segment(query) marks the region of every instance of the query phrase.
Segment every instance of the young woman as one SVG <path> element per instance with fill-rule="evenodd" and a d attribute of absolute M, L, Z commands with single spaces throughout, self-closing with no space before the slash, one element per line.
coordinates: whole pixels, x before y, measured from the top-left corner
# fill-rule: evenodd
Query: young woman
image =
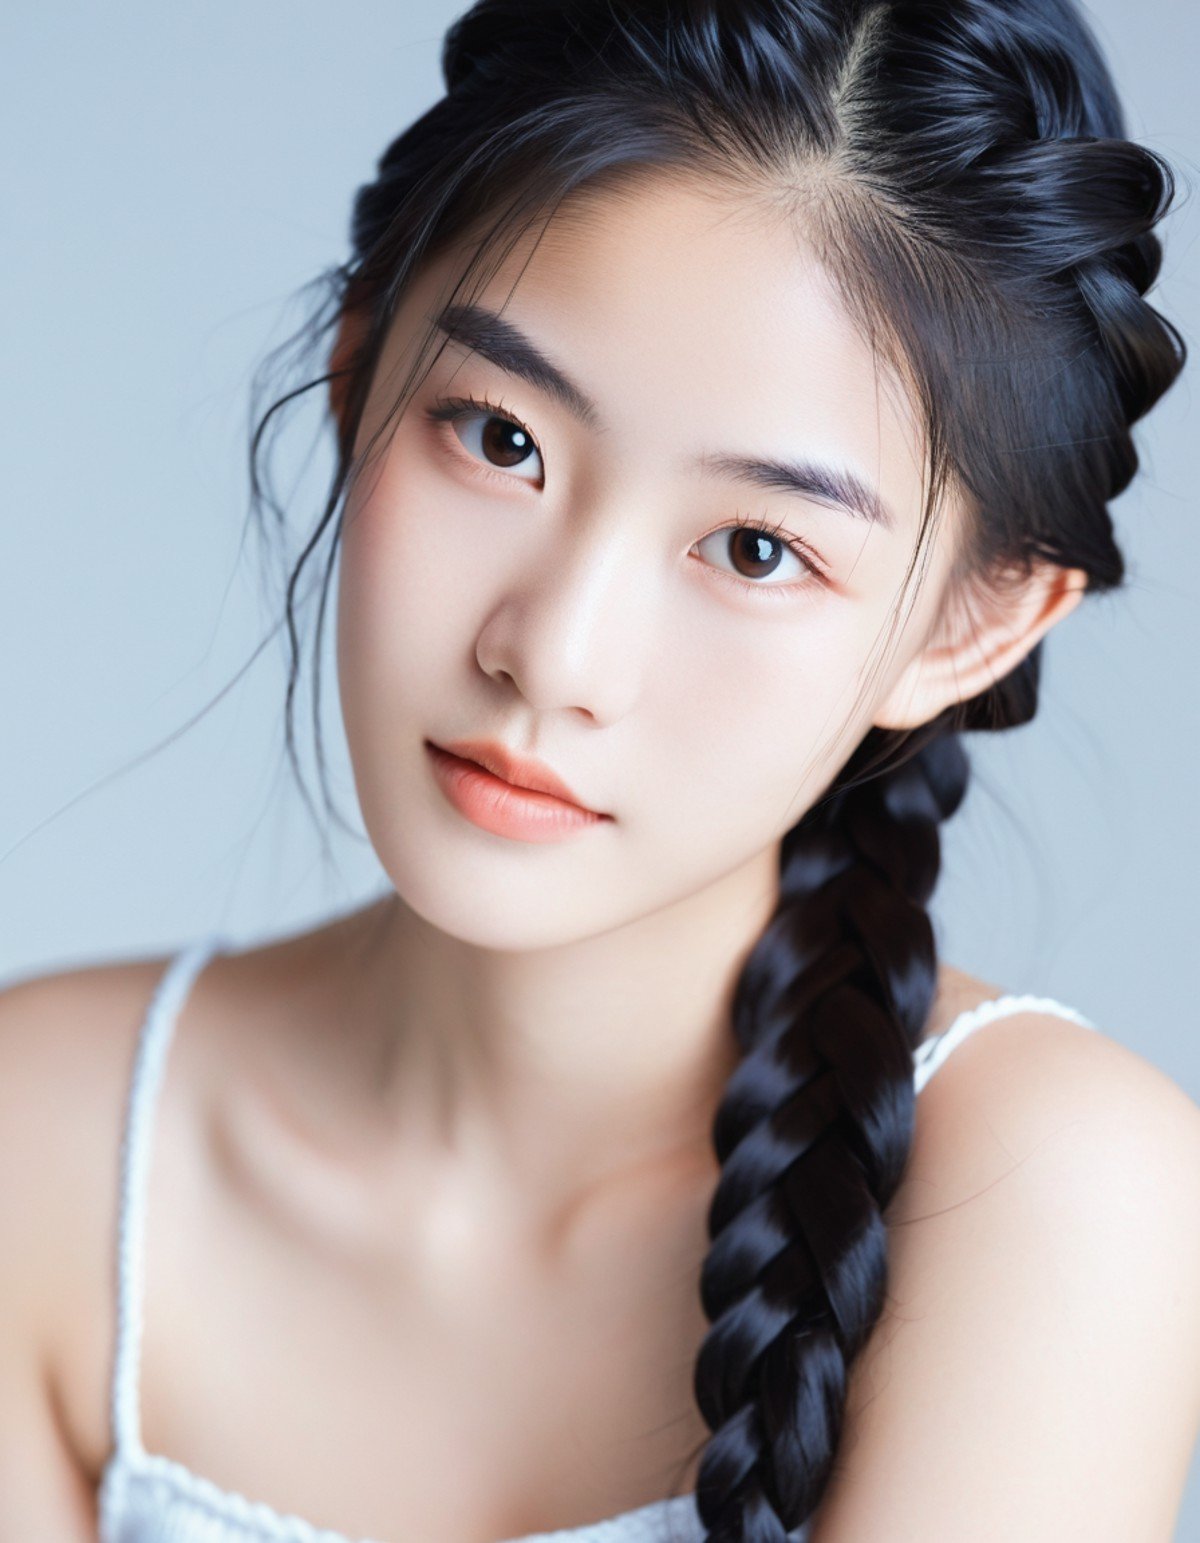
<path fill-rule="evenodd" d="M 0 1536 L 170 1543 L 422 1543 L 1005 1539 L 1167 1543 L 1200 1419 L 1200 1111 L 1178 1087 L 1067 1004 L 983 982 L 939 962 L 927 907 L 939 870 L 939 831 L 968 784 L 962 731 L 1010 729 L 1034 716 L 1043 639 L 1085 599 L 1123 579 L 1107 504 L 1135 475 L 1130 429 L 1179 373 L 1181 340 L 1147 301 L 1172 182 L 1156 155 L 1128 141 L 1105 64 L 1070 0 L 481 0 L 447 34 L 444 98 L 390 145 L 354 206 L 353 251 L 315 322 L 340 452 L 335 484 L 288 594 L 328 526 L 340 557 L 336 645 L 342 706 L 363 818 L 392 887 L 375 903 L 307 933 L 241 952 L 208 935 L 168 957 L 18 982 L 3 997 Z"/>

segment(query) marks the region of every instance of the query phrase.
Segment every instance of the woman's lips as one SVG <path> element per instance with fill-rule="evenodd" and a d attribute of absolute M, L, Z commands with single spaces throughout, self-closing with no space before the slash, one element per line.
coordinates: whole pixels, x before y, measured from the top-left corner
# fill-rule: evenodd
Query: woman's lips
<path fill-rule="evenodd" d="M 612 817 L 591 811 L 548 793 L 516 787 L 473 761 L 454 754 L 427 740 L 425 746 L 437 784 L 451 805 L 480 828 L 513 839 L 539 843 L 558 841 L 589 826 L 608 820 Z"/>
<path fill-rule="evenodd" d="M 475 763 L 513 787 L 545 793 L 590 812 L 597 813 L 564 782 L 548 764 L 536 758 L 512 750 L 502 741 L 493 737 L 450 740 L 438 746 L 447 753 Z"/>

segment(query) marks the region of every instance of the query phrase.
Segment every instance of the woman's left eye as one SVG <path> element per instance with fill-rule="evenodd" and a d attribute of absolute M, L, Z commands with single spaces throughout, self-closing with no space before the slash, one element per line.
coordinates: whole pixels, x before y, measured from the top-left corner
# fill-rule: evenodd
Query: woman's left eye
<path fill-rule="evenodd" d="M 733 575 L 745 588 L 793 592 L 825 577 L 822 568 L 811 556 L 805 543 L 798 538 L 784 536 L 779 528 L 762 526 L 740 520 L 735 524 L 711 533 L 695 545 L 698 552 L 707 543 L 713 543 L 716 554 L 722 554 L 730 562 Z M 796 565 L 789 580 L 787 566 L 788 558 Z M 783 564 L 783 581 L 776 577 Z"/>
<path fill-rule="evenodd" d="M 468 454 L 485 469 L 531 482 L 539 482 L 544 475 L 540 452 L 532 435 L 523 424 L 487 403 L 464 398 L 442 401 L 429 410 L 430 419 L 450 424 L 456 437 Z"/>
<path fill-rule="evenodd" d="M 778 598 L 825 580 L 825 570 L 807 544 L 795 535 L 784 535 L 778 526 L 759 525 L 739 519 L 735 525 L 725 525 L 696 542 L 696 552 L 708 542 L 734 566 L 719 566 L 741 589 L 774 589 Z M 503 406 L 473 397 L 444 397 L 425 410 L 432 423 L 447 423 L 481 475 L 505 480 L 515 474 L 518 481 L 536 481 L 519 473 L 533 454 L 541 462 L 541 453 L 533 434 Z M 787 558 L 794 562 L 793 579 L 787 583 Z M 785 583 L 775 579 L 782 561 Z"/>

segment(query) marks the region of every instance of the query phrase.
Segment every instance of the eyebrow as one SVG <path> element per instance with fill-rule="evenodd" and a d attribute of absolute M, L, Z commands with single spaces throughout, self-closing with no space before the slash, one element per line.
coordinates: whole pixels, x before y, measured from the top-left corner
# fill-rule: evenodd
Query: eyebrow
<path fill-rule="evenodd" d="M 435 318 L 435 324 L 448 338 L 554 398 L 586 426 L 597 429 L 602 417 L 594 401 L 517 326 L 500 315 L 476 304 L 446 306 Z M 836 506 L 853 516 L 889 530 L 897 529 L 896 516 L 872 486 L 852 471 L 806 459 L 760 458 L 742 454 L 709 452 L 696 457 L 696 465 L 712 474 L 758 487 L 798 495 Z"/>

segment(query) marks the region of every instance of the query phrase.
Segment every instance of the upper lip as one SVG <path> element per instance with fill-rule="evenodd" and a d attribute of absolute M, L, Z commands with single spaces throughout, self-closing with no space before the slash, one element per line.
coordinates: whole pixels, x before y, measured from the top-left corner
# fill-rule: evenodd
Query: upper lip
<path fill-rule="evenodd" d="M 497 740 L 451 740 L 438 746 L 451 754 L 474 762 L 511 785 L 529 790 L 544 792 L 592 813 L 601 813 L 590 809 L 552 769 L 541 761 L 515 753 Z"/>

